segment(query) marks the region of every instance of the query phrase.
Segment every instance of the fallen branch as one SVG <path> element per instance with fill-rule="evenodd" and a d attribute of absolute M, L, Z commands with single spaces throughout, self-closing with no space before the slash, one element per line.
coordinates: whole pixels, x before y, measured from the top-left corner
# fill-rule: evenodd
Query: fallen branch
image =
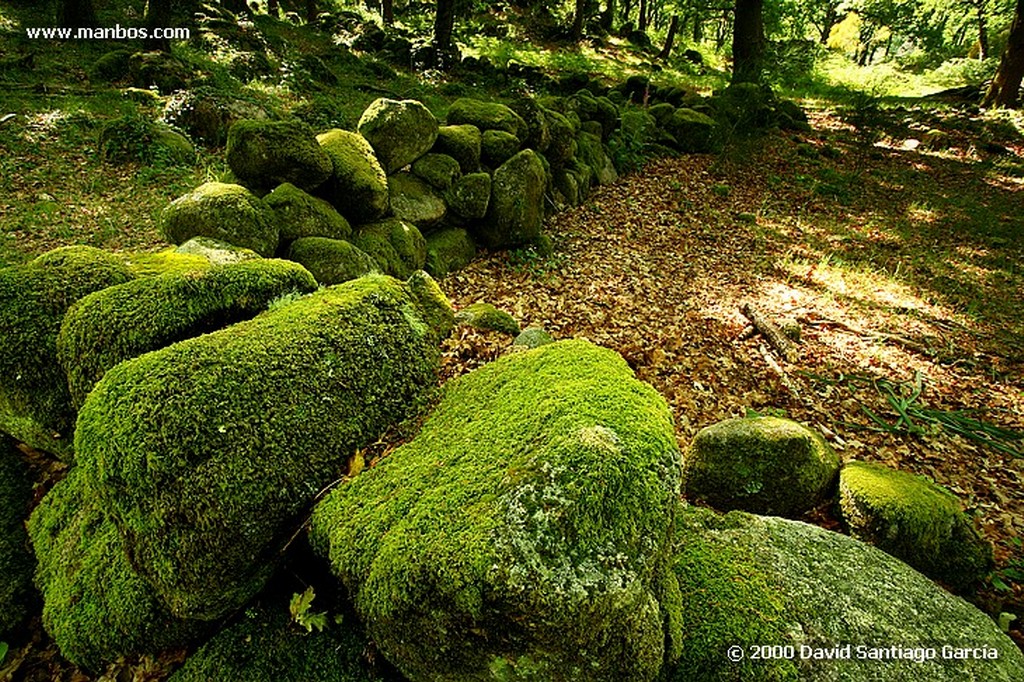
<path fill-rule="evenodd" d="M 799 389 L 782 367 L 778 363 L 764 344 L 759 344 L 759 351 L 762 357 L 768 365 L 778 376 L 783 386 L 798 400 L 803 401 Z"/>
<path fill-rule="evenodd" d="M 802 318 L 801 322 L 817 326 L 832 326 L 849 332 L 865 340 L 886 342 L 902 346 L 927 357 L 934 357 L 935 351 L 931 348 L 921 343 L 899 335 L 882 332 L 871 332 L 858 329 L 842 322 L 824 318 L 814 319 Z"/>
<path fill-rule="evenodd" d="M 790 363 L 795 363 L 798 358 L 798 352 L 792 343 L 783 333 L 779 327 L 766 316 L 756 310 L 749 304 L 744 304 L 742 311 L 745 316 L 750 319 L 754 327 L 785 360 Z"/>

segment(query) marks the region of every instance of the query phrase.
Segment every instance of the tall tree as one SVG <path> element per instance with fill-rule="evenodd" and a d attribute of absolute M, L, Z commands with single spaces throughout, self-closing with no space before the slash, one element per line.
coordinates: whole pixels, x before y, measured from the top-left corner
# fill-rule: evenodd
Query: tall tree
<path fill-rule="evenodd" d="M 639 5 L 637 28 L 641 33 L 645 33 L 648 26 L 648 0 L 640 0 Z"/>
<path fill-rule="evenodd" d="M 1007 45 L 1003 53 L 994 78 L 983 100 L 983 106 L 1001 108 L 1019 108 L 1019 93 L 1024 74 L 1024 0 L 1016 0 L 1014 15 Z"/>
<path fill-rule="evenodd" d="M 448 51 L 452 46 L 452 37 L 454 25 L 455 7 L 455 0 L 438 0 L 434 25 L 434 46 L 440 51 Z"/>
<path fill-rule="evenodd" d="M 579 42 L 582 38 L 587 5 L 587 0 L 575 0 L 575 8 L 574 17 L 571 32 L 573 42 Z"/>
<path fill-rule="evenodd" d="M 600 27 L 609 32 L 613 29 L 614 15 L 616 8 L 616 0 L 606 0 L 606 6 L 604 11 L 600 16 Z"/>
<path fill-rule="evenodd" d="M 672 50 L 675 37 L 677 31 L 679 18 L 677 14 L 673 14 L 670 21 L 664 46 L 660 53 L 657 55 L 657 59 L 666 60 L 670 57 Z"/>
<path fill-rule="evenodd" d="M 170 39 L 165 37 L 155 37 L 156 30 L 170 27 L 172 18 L 172 0 L 148 0 L 144 20 L 147 36 L 143 43 L 144 48 L 149 51 L 155 51 L 170 52 Z"/>
<path fill-rule="evenodd" d="M 383 23 L 387 26 L 392 26 L 394 23 L 394 15 L 393 0 L 382 0 L 381 6 L 382 8 L 382 15 Z"/>
<path fill-rule="evenodd" d="M 86 28 L 98 26 L 98 20 L 92 0 L 59 0 L 56 22 L 58 26 L 73 28 Z"/>
<path fill-rule="evenodd" d="M 763 0 L 736 0 L 734 16 L 732 49 L 733 55 L 733 66 L 732 83 L 749 82 L 760 83 L 765 42 L 763 16 Z"/>

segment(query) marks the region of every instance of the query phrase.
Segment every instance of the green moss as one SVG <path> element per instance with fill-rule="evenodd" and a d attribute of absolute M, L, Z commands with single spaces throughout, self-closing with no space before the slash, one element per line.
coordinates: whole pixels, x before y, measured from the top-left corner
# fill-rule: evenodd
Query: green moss
<path fill-rule="evenodd" d="M 226 265 L 260 258 L 261 256 L 253 250 L 237 246 L 218 240 L 200 236 L 192 238 L 177 247 L 174 251 L 180 254 L 203 257 L 210 265 Z"/>
<path fill-rule="evenodd" d="M 480 219 L 485 218 L 490 201 L 492 181 L 490 175 L 486 173 L 472 173 L 464 176 L 452 186 L 445 196 L 451 210 L 456 214 L 468 220 Z"/>
<path fill-rule="evenodd" d="M 535 348 L 555 342 L 554 337 L 544 329 L 539 327 L 532 327 L 524 330 L 515 337 L 514 342 L 514 346 L 526 348 Z"/>
<path fill-rule="evenodd" d="M 310 271 L 320 284 L 326 286 L 345 282 L 379 270 L 377 263 L 373 258 L 347 241 L 317 237 L 306 237 L 297 240 L 291 244 L 287 258 L 301 264 Z"/>
<path fill-rule="evenodd" d="M 486 680 L 499 673 L 515 679 L 590 680 L 651 679 L 662 663 L 665 639 L 657 600 L 659 571 L 665 568 L 679 479 L 679 464 L 669 409 L 653 389 L 637 381 L 624 361 L 613 352 L 582 341 L 568 341 L 505 357 L 446 385 L 446 395 L 417 438 L 330 495 L 314 511 L 310 536 L 354 597 L 355 606 L 384 654 L 411 679 Z"/>
<path fill-rule="evenodd" d="M 570 121 L 561 113 L 545 108 L 544 113 L 547 121 L 550 137 L 550 144 L 544 155 L 554 167 L 561 167 L 568 163 L 574 156 L 576 152 L 575 132 Z"/>
<path fill-rule="evenodd" d="M 185 622 L 170 615 L 147 582 L 133 570 L 122 535 L 105 513 L 77 467 L 50 491 L 30 517 L 28 529 L 38 562 L 35 579 L 44 597 L 43 625 L 68 660 L 88 670 L 98 671 L 122 656 L 157 653 L 164 648 L 183 646 L 206 629 L 203 624 Z"/>
<path fill-rule="evenodd" d="M 481 302 L 466 306 L 458 311 L 455 316 L 456 322 L 479 329 L 497 331 L 512 336 L 517 336 L 521 330 L 518 322 L 509 314 L 488 303 Z"/>
<path fill-rule="evenodd" d="M 482 137 L 480 129 L 473 125 L 466 124 L 464 125 L 452 125 L 440 127 L 433 151 L 450 156 L 458 162 L 463 173 L 474 173 L 480 170 L 480 165 Z"/>
<path fill-rule="evenodd" d="M 134 277 L 123 261 L 110 254 L 91 247 L 78 246 L 60 248 L 42 255 L 27 264 L 0 269 L 0 411 L 0 430 L 33 447 L 69 459 L 72 455 L 72 436 L 75 416 L 65 376 L 57 360 L 56 340 L 64 314 L 74 302 L 92 292 L 130 280 Z"/>
<path fill-rule="evenodd" d="M 368 142 L 358 134 L 338 129 L 333 129 L 317 136 L 317 140 L 331 159 L 333 166 L 332 174 L 318 192 L 342 213 L 341 214 L 354 223 L 372 221 L 384 215 L 388 209 L 388 194 L 386 174 Z"/>
<path fill-rule="evenodd" d="M 412 273 L 423 268 L 426 262 L 426 242 L 419 230 L 414 225 L 395 218 L 391 218 L 360 226 L 351 240 L 352 244 L 372 257 L 384 273 L 402 279 L 408 278 Z"/>
<path fill-rule="evenodd" d="M 312 190 L 320 185 L 332 174 L 332 162 L 323 148 L 318 144 L 310 127 L 299 121 L 240 120 L 233 124 L 228 132 L 226 151 L 226 161 L 236 176 L 254 187 L 271 188 L 283 183 L 290 183 L 306 191 Z"/>
<path fill-rule="evenodd" d="M 447 214 L 447 206 L 439 195 L 428 183 L 411 173 L 400 172 L 388 177 L 388 184 L 391 209 L 394 217 L 413 224 L 422 229 L 427 229 L 441 222 Z"/>
<path fill-rule="evenodd" d="M 690 153 L 713 152 L 720 146 L 720 142 L 717 122 L 705 114 L 686 108 L 682 108 L 675 111 L 664 124 L 664 128 L 675 140 L 679 151 Z"/>
<path fill-rule="evenodd" d="M 412 164 L 412 172 L 438 190 L 446 192 L 452 185 L 462 174 L 459 162 L 449 155 L 436 153 L 430 153 L 423 156 Z"/>
<path fill-rule="evenodd" d="M 425 267 L 426 271 L 435 277 L 443 277 L 452 272 L 462 269 L 476 257 L 476 246 L 468 232 L 460 228 L 448 228 L 426 236 L 427 257 Z"/>
<path fill-rule="evenodd" d="M 110 368 L 126 360 L 188 338 L 200 335 L 257 315 L 275 298 L 297 292 L 309 293 L 317 288 L 317 283 L 303 267 L 291 262 L 269 259 L 258 259 L 182 273 L 171 273 L 132 281 L 93 293 L 77 302 L 66 314 L 57 341 L 57 356 L 66 373 L 73 404 L 80 406 L 94 386 Z"/>
<path fill-rule="evenodd" d="M 525 150 L 517 154 L 495 171 L 492 183 L 492 192 L 487 219 L 474 228 L 474 234 L 482 243 L 490 248 L 507 248 L 534 242 L 540 235 L 544 216 L 543 195 L 546 184 L 546 175 L 539 155 L 531 150 Z"/>
<path fill-rule="evenodd" d="M 102 82 L 112 82 L 124 79 L 129 75 L 129 60 L 132 54 L 132 50 L 118 49 L 105 53 L 94 62 L 88 70 L 89 81 Z"/>
<path fill-rule="evenodd" d="M 284 242 L 306 237 L 327 237 L 333 239 L 347 239 L 353 230 L 347 220 L 327 201 L 310 195 L 289 183 L 279 185 L 263 199 L 275 211 L 280 229 L 280 237 Z"/>
<path fill-rule="evenodd" d="M 28 547 L 28 538 L 24 526 L 33 494 L 33 481 L 27 466 L 22 460 L 13 443 L 0 435 L 0 577 L 0 641 L 15 630 L 28 615 L 34 600 L 32 585 L 34 559 Z"/>
<path fill-rule="evenodd" d="M 447 124 L 452 125 L 458 125 L 467 124 L 475 126 L 481 131 L 498 130 L 515 135 L 521 142 L 526 140 L 529 136 L 529 129 L 525 121 L 509 107 L 503 104 L 495 102 L 488 102 L 467 98 L 460 98 L 451 104 L 447 114 Z"/>
<path fill-rule="evenodd" d="M 498 130 L 489 130 L 483 132 L 481 140 L 481 152 L 484 162 L 495 169 L 516 154 L 520 147 L 520 140 L 513 134 Z"/>
<path fill-rule="evenodd" d="M 947 490 L 922 477 L 864 462 L 851 462 L 840 473 L 840 511 L 853 536 L 871 543 L 913 566 L 922 572 L 957 589 L 965 589 L 983 579 L 993 567 L 992 548 L 978 533 L 970 519 L 962 511 L 959 500 Z"/>
<path fill-rule="evenodd" d="M 374 441 L 390 426 L 417 412 L 436 380 L 441 332 L 430 324 L 442 321 L 434 302 L 427 310 L 411 287 L 384 276 L 368 276 L 282 305 L 256 318 L 134 358 L 111 368 L 88 396 L 80 413 L 76 442 L 79 466 L 131 546 L 134 563 L 175 615 L 214 620 L 235 609 L 259 591 L 315 495 L 336 478 L 351 452 Z"/>
<path fill-rule="evenodd" d="M 161 251 L 145 253 L 133 253 L 124 255 L 125 261 L 130 270 L 138 277 L 151 277 L 167 273 L 177 273 L 181 274 L 208 268 L 211 264 L 207 258 L 193 253 L 184 253 L 174 248 L 169 248 Z"/>
<path fill-rule="evenodd" d="M 180 244 L 196 236 L 208 237 L 227 242 L 240 247 L 249 248 L 264 256 L 273 256 L 279 240 L 278 226 L 275 214 L 267 204 L 247 189 L 239 185 L 216 182 L 209 182 L 176 199 L 162 211 L 160 223 L 160 231 L 171 243 Z"/>
<path fill-rule="evenodd" d="M 357 127 L 360 134 L 369 141 L 386 173 L 390 174 L 413 162 L 432 148 L 438 134 L 438 122 L 426 106 L 415 100 L 394 100 L 379 97 L 362 114 Z"/>

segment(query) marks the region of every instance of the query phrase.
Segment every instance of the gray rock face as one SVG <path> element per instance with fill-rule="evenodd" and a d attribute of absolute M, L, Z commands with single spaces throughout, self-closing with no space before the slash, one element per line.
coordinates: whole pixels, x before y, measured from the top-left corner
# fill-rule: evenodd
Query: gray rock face
<path fill-rule="evenodd" d="M 544 168 L 537 154 L 531 150 L 522 150 L 494 172 L 491 200 L 487 218 L 474 229 L 484 244 L 490 248 L 509 248 L 533 242 L 540 236 L 543 222 L 543 194 L 546 183 Z"/>
<path fill-rule="evenodd" d="M 181 244 L 196 236 L 210 237 L 237 246 L 251 249 L 264 256 L 273 256 L 279 240 L 279 232 L 275 214 L 271 208 L 257 196 L 242 186 L 216 182 L 209 182 L 176 199 L 163 210 L 161 217 L 161 233 L 172 243 Z"/>
<path fill-rule="evenodd" d="M 447 207 L 444 201 L 429 184 L 411 173 L 402 172 L 388 177 L 388 184 L 391 209 L 395 217 L 413 224 L 420 228 L 427 228 L 441 222 L 446 217 Z"/>
<path fill-rule="evenodd" d="M 358 124 L 358 132 L 370 142 L 386 173 L 390 174 L 413 162 L 432 148 L 438 134 L 438 122 L 426 106 L 415 100 L 395 100 L 380 98 L 372 103 L 363 113 Z"/>

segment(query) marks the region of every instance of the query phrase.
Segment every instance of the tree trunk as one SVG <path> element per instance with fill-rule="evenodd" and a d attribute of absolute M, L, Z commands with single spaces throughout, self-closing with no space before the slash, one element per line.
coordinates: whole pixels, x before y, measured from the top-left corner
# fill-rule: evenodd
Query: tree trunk
<path fill-rule="evenodd" d="M 279 11 L 279 0 L 267 0 L 267 7 L 268 15 L 269 15 L 277 19 Z"/>
<path fill-rule="evenodd" d="M 226 9 L 235 14 L 240 14 L 249 10 L 245 0 L 221 0 L 221 5 Z"/>
<path fill-rule="evenodd" d="M 434 26 L 434 45 L 439 50 L 445 51 L 451 48 L 454 23 L 455 5 L 454 0 L 438 0 Z"/>
<path fill-rule="evenodd" d="M 673 14 L 671 18 L 664 46 L 661 52 L 657 55 L 657 59 L 663 60 L 667 60 L 671 54 L 676 33 L 678 26 L 678 15 Z"/>
<path fill-rule="evenodd" d="M 98 20 L 92 0 L 59 0 L 56 23 L 59 27 L 77 28 L 86 28 L 98 26 Z"/>
<path fill-rule="evenodd" d="M 394 15 L 393 0 L 382 0 L 382 17 L 384 25 L 389 27 L 394 25 Z"/>
<path fill-rule="evenodd" d="M 155 30 L 169 28 L 172 20 L 172 0 L 148 0 L 144 20 L 147 36 L 143 43 L 144 48 L 148 51 L 155 51 L 170 52 L 170 38 L 160 38 L 154 37 Z"/>
<path fill-rule="evenodd" d="M 703 19 L 699 12 L 693 12 L 692 17 L 693 24 L 692 31 L 692 36 L 693 42 L 699 45 L 704 39 L 704 24 Z"/>
<path fill-rule="evenodd" d="M 647 0 L 640 0 L 639 7 L 639 13 L 637 26 L 637 30 L 643 33 L 646 33 L 648 22 L 648 10 L 647 6 L 648 4 Z"/>
<path fill-rule="evenodd" d="M 583 38 L 583 29 L 586 11 L 586 0 L 575 0 L 575 7 L 574 18 L 571 31 L 572 41 L 577 43 Z"/>
<path fill-rule="evenodd" d="M 1024 0 L 1017 0 L 1014 15 L 1007 46 L 1002 56 L 996 73 L 982 103 L 982 107 L 1007 108 L 1018 108 L 1019 102 L 1019 94 L 1021 83 L 1024 78 Z"/>
<path fill-rule="evenodd" d="M 316 23 L 318 13 L 317 0 L 305 0 L 306 17 L 306 21 L 308 24 L 312 24 Z"/>
<path fill-rule="evenodd" d="M 764 46 L 763 0 L 737 0 L 735 10 L 733 36 L 733 68 L 732 83 L 750 82 L 760 83 Z"/>
<path fill-rule="evenodd" d="M 976 4 L 978 24 L 979 58 L 981 60 L 987 59 L 989 55 L 989 43 L 987 21 L 985 14 L 985 0 L 976 0 Z"/>
<path fill-rule="evenodd" d="M 616 7 L 616 0 L 606 0 L 606 7 L 600 18 L 600 26 L 606 31 L 611 32 L 614 24 L 614 15 Z"/>

